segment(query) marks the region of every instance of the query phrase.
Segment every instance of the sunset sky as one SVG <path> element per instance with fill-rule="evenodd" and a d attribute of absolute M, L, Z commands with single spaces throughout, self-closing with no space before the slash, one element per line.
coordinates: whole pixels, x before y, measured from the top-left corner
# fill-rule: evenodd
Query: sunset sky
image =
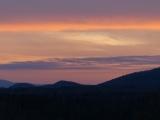
<path fill-rule="evenodd" d="M 113 78 L 118 76 L 137 71 L 154 68 L 160 66 L 160 1 L 158 0 L 0 0 L 0 78 L 10 80 L 14 82 L 48 83 L 53 83 L 59 80 L 71 80 L 77 82 L 88 84 L 96 84 Z"/>

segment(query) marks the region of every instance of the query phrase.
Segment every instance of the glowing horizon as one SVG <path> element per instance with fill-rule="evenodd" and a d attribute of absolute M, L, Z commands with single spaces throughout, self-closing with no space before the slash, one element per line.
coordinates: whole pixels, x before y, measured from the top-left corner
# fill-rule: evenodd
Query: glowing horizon
<path fill-rule="evenodd" d="M 95 22 L 89 21 L 87 22 L 72 22 L 62 22 L 38 23 L 16 23 L 0 24 L 0 32 L 22 32 L 27 31 L 25 32 L 34 31 L 58 31 L 75 30 L 109 30 L 126 30 L 124 29 L 133 30 L 160 30 L 160 23 L 159 21 L 141 22 L 106 22 Z"/>

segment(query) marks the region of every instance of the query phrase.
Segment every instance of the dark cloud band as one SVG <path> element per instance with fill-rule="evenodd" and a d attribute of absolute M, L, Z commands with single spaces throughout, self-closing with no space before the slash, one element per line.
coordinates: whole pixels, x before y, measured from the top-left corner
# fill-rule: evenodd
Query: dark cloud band
<path fill-rule="evenodd" d="M 105 69 L 120 68 L 122 69 L 128 67 L 139 66 L 143 66 L 147 65 L 148 66 L 157 65 L 157 68 L 160 64 L 160 56 L 126 56 L 124 57 L 101 57 L 83 58 L 75 58 L 57 59 L 50 59 L 52 58 L 42 61 L 33 61 L 19 62 L 15 62 L 7 64 L 0 64 L 0 70 L 19 70 L 23 69 L 38 70 L 51 70 L 49 69 L 56 70 L 64 70 L 68 69 L 81 70 L 94 69 L 92 70 Z"/>

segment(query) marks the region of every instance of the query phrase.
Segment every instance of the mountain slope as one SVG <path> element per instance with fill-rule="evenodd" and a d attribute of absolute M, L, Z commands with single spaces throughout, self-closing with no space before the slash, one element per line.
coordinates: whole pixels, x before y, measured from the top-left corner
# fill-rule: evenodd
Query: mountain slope
<path fill-rule="evenodd" d="M 14 84 L 14 83 L 7 80 L 0 80 L 0 88 L 8 88 Z"/>
<path fill-rule="evenodd" d="M 160 89 L 160 68 L 155 69 L 146 71 L 138 72 L 127 75 L 114 79 L 110 81 L 108 81 L 98 85 L 100 87 L 108 87 L 113 89 L 122 90 L 155 90 Z"/>
<path fill-rule="evenodd" d="M 44 85 L 40 87 L 51 88 L 55 88 L 68 87 L 78 87 L 82 85 L 71 81 L 66 81 L 62 80 L 60 81 L 59 81 L 53 84 L 45 85 Z"/>
<path fill-rule="evenodd" d="M 16 83 L 13 85 L 9 87 L 12 88 L 31 88 L 35 87 L 35 85 L 28 83 Z"/>

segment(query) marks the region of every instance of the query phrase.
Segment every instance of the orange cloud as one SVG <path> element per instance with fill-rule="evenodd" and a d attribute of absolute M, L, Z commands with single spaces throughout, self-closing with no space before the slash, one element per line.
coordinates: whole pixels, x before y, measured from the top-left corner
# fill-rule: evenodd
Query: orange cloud
<path fill-rule="evenodd" d="M 160 22 L 156 22 L 152 21 L 154 22 L 135 22 L 137 23 L 131 22 L 97 22 L 81 22 L 77 23 L 73 22 L 65 23 L 60 22 L 46 23 L 26 23 L 20 24 L 22 23 L 5 24 L 0 24 L 0 32 L 10 31 L 11 32 L 28 31 L 57 31 L 74 30 L 96 30 L 115 29 L 136 29 L 153 30 L 160 30 Z"/>
<path fill-rule="evenodd" d="M 17 62 L 30 61 L 35 61 L 45 59 L 49 58 L 48 57 L 36 56 L 30 56 L 26 55 L 28 56 L 22 55 L 2 55 L 4 56 L 0 56 L 0 64 L 6 64 L 12 62 Z"/>

